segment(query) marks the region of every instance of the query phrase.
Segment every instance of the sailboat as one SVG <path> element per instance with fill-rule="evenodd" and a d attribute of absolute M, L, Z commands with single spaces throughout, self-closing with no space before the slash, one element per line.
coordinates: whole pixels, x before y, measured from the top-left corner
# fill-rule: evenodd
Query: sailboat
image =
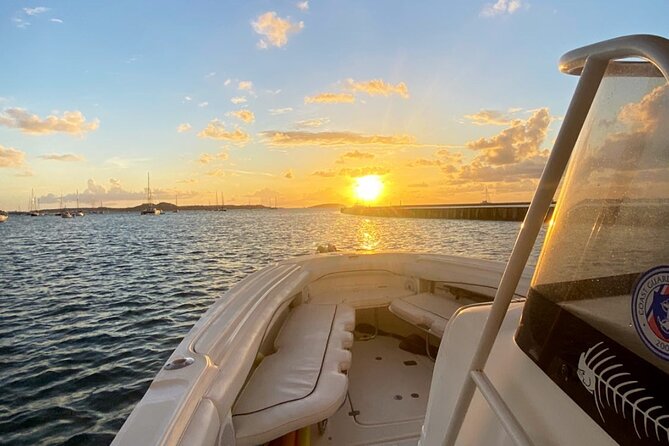
<path fill-rule="evenodd" d="M 66 205 L 64 208 L 63 203 L 63 197 L 61 193 L 60 205 L 61 209 L 61 212 L 58 214 L 56 214 L 61 216 L 61 218 L 73 218 L 73 215 L 67 210 Z"/>
<path fill-rule="evenodd" d="M 30 206 L 29 215 L 35 217 L 35 216 L 39 216 L 43 215 L 39 212 L 38 204 L 38 201 L 34 194 L 34 189 L 31 190 Z"/>
<path fill-rule="evenodd" d="M 78 217 L 82 217 L 85 215 L 83 211 L 80 209 L 79 204 L 79 193 L 77 188 L 77 196 L 76 200 L 77 204 L 77 209 L 75 213 L 74 211 L 74 215 Z"/>
<path fill-rule="evenodd" d="M 174 212 L 177 213 L 179 213 L 178 200 L 178 192 L 175 197 L 175 208 Z"/>
<path fill-rule="evenodd" d="M 562 73 L 581 76 L 507 263 L 430 253 L 326 253 L 289 259 L 268 266 L 244 278 L 213 303 L 170 356 L 113 440 L 112 445 L 246 446 L 251 445 L 448 445 L 666 445 L 669 438 L 669 341 L 667 317 L 669 306 L 669 225 L 669 190 L 666 186 L 669 106 L 669 39 L 640 35 L 613 39 L 571 51 L 559 60 Z M 536 268 L 526 265 L 559 185 L 561 189 Z"/>
<path fill-rule="evenodd" d="M 150 177 L 148 172 L 147 174 L 147 207 L 141 211 L 141 215 L 160 215 L 161 211 L 155 207 L 152 201 L 152 196 L 150 184 Z"/>
<path fill-rule="evenodd" d="M 5 211 L 0 210 L 0 223 L 7 221 L 9 217 L 9 214 Z"/>

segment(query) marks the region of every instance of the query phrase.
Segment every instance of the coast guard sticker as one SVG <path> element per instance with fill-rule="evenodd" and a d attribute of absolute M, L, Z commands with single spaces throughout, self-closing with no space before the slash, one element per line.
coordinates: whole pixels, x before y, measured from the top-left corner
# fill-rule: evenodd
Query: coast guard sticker
<path fill-rule="evenodd" d="M 658 266 L 642 274 L 634 287 L 632 297 L 632 318 L 637 332 L 644 344 L 657 356 L 669 361 L 669 266 Z"/>

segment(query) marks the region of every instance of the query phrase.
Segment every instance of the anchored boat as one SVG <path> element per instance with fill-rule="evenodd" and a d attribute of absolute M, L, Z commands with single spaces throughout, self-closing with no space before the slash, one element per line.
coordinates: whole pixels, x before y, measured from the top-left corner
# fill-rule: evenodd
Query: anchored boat
<path fill-rule="evenodd" d="M 283 261 L 248 276 L 217 301 L 194 326 L 163 367 L 114 440 L 115 445 L 252 445 L 256 444 L 345 445 L 542 445 L 669 444 L 669 392 L 665 384 L 669 370 L 669 186 L 669 40 L 652 36 L 629 36 L 602 42 L 567 53 L 560 61 L 561 71 L 581 77 L 507 265 L 453 256 L 401 253 L 359 254 L 329 253 Z M 525 265 L 568 163 L 556 209 L 535 272 Z"/>
<path fill-rule="evenodd" d="M 161 215 L 161 210 L 159 209 L 153 204 L 152 195 L 150 184 L 150 177 L 148 172 L 147 175 L 147 203 L 146 207 L 141 211 L 141 215 Z"/>
<path fill-rule="evenodd" d="M 9 215 L 7 212 L 0 210 L 0 222 L 4 222 L 8 220 L 9 216 Z"/>

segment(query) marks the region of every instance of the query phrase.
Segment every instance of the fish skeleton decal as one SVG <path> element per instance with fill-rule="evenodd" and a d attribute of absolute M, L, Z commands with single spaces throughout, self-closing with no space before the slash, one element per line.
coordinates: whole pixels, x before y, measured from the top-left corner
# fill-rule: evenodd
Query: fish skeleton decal
<path fill-rule="evenodd" d="M 662 424 L 662 420 L 669 420 L 669 414 L 661 405 L 653 404 L 654 397 L 634 379 L 630 373 L 623 370 L 623 365 L 616 360 L 616 356 L 610 353 L 603 343 L 599 342 L 581 354 L 579 358 L 577 374 L 581 382 L 588 392 L 593 394 L 596 407 L 603 421 L 605 421 L 601 408 L 604 402 L 625 418 L 629 415 L 632 421 L 638 438 L 642 439 L 642 432 L 646 438 L 652 438 L 653 432 L 658 441 L 669 441 L 669 427 Z M 646 410 L 641 408 L 642 403 Z M 639 431 L 642 423 L 643 429 Z"/>

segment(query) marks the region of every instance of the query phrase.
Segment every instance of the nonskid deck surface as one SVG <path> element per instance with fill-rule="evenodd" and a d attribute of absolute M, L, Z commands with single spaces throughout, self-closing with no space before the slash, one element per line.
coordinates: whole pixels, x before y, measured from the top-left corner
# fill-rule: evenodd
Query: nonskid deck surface
<path fill-rule="evenodd" d="M 349 387 L 347 400 L 335 415 L 329 419 L 326 431 L 323 435 L 313 432 L 312 445 L 334 445 L 379 444 L 389 442 L 393 444 L 415 444 L 420 434 L 420 430 L 426 410 L 433 368 L 433 363 L 425 356 L 412 353 L 400 349 L 400 339 L 389 336 L 380 335 L 371 340 L 354 342 L 352 367 L 349 372 Z"/>

